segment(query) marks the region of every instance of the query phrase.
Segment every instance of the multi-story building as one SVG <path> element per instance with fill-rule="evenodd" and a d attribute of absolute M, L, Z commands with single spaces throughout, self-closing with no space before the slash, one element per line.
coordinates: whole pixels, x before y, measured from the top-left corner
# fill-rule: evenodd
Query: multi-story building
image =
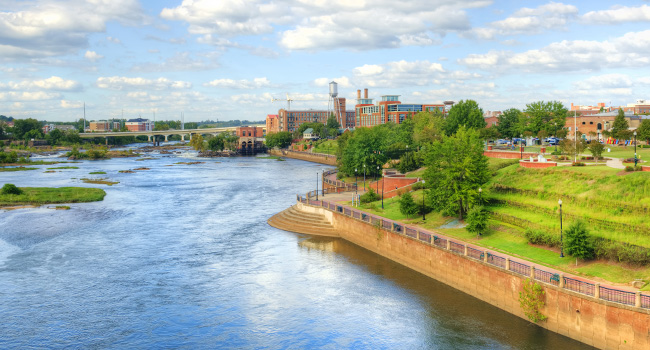
<path fill-rule="evenodd" d="M 101 121 L 91 121 L 89 124 L 89 128 L 91 132 L 106 132 L 111 131 L 110 124 L 109 122 L 104 120 L 99 120 Z"/>
<path fill-rule="evenodd" d="M 373 105 L 372 99 L 368 98 L 368 89 L 364 89 L 364 97 L 361 99 L 361 91 L 357 89 L 357 103 L 355 106 L 355 127 L 372 126 L 392 122 L 398 124 L 402 123 L 406 119 L 419 112 L 426 111 L 432 112 L 437 111 L 446 114 L 447 112 L 446 103 L 436 104 L 403 104 L 399 100 L 400 95 L 383 95 L 380 101 Z"/>
<path fill-rule="evenodd" d="M 332 113 L 332 111 L 322 110 L 294 110 L 288 111 L 284 109 L 280 109 L 278 112 L 279 127 L 279 131 L 287 131 L 292 132 L 296 130 L 304 123 L 311 123 L 316 122 L 326 124 L 328 118 L 328 114 Z M 340 115 L 344 115 L 345 119 L 347 125 L 351 124 L 350 120 L 354 120 L 354 111 L 346 111 Z M 343 128 L 347 126 L 342 125 Z"/>
<path fill-rule="evenodd" d="M 266 118 L 266 127 L 267 133 L 276 133 L 280 131 L 279 120 L 278 115 L 269 114 Z"/>
<path fill-rule="evenodd" d="M 153 129 L 153 122 L 147 119 L 139 118 L 134 119 L 126 120 L 125 125 L 128 131 L 152 131 Z"/>
<path fill-rule="evenodd" d="M 73 125 L 62 125 L 46 124 L 42 129 L 44 134 L 46 134 L 50 132 L 55 129 L 57 129 L 63 131 L 76 130 L 76 127 Z"/>
<path fill-rule="evenodd" d="M 264 132 L 264 128 L 259 126 L 242 126 L 236 128 L 236 134 L 239 138 L 237 147 L 240 152 L 251 153 L 256 153 L 264 148 L 263 139 L 265 135 Z"/>

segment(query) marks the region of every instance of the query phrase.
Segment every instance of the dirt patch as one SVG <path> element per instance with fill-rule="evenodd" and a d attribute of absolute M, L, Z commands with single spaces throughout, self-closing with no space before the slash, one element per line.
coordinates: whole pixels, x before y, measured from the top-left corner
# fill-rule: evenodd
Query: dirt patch
<path fill-rule="evenodd" d="M 133 169 L 137 171 L 144 170 L 150 170 L 150 168 L 145 167 L 142 167 L 138 168 Z"/>
<path fill-rule="evenodd" d="M 130 170 L 120 170 L 119 173 L 135 173 L 134 171 Z"/>

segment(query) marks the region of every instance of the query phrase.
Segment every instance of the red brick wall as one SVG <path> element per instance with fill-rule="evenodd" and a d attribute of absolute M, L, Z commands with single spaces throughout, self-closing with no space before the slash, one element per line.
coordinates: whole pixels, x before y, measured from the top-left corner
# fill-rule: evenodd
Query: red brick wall
<path fill-rule="evenodd" d="M 517 159 L 521 158 L 521 154 L 520 152 L 512 151 L 513 152 L 507 151 L 484 151 L 484 155 L 491 158 L 512 159 Z M 527 159 L 532 156 L 533 157 L 537 157 L 537 153 L 533 153 L 525 152 L 523 154 L 523 159 Z"/>
<path fill-rule="evenodd" d="M 525 161 L 524 160 L 520 160 L 519 165 L 526 168 L 545 168 L 558 166 L 556 162 L 547 162 L 545 163 Z"/>
<path fill-rule="evenodd" d="M 410 190 L 413 184 L 419 180 L 415 178 L 395 177 L 385 177 L 377 182 L 370 183 L 370 185 L 375 191 L 377 188 L 377 184 L 379 187 L 379 192 L 381 195 L 382 188 L 382 184 L 384 185 L 383 189 L 384 193 L 384 199 L 391 198 L 396 196 L 400 193 Z M 395 188 L 397 185 L 397 191 Z"/>
<path fill-rule="evenodd" d="M 642 171 L 650 171 L 650 166 L 642 166 Z"/>

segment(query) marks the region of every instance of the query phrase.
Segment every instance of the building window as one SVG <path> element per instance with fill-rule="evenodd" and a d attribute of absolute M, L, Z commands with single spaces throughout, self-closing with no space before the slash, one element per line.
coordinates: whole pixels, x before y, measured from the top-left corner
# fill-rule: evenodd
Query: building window
<path fill-rule="evenodd" d="M 589 121 L 591 122 L 588 124 L 593 125 L 593 121 Z"/>

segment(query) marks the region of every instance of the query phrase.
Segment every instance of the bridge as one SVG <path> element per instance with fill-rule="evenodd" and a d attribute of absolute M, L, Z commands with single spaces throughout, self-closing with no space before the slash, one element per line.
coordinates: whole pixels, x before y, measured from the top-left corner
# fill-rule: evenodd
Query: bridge
<path fill-rule="evenodd" d="M 161 135 L 165 137 L 165 142 L 167 142 L 170 135 L 181 135 L 182 141 L 185 141 L 185 135 L 189 136 L 190 140 L 193 134 L 211 134 L 216 136 L 217 134 L 225 132 L 232 132 L 236 131 L 237 127 L 222 127 L 218 128 L 212 128 L 190 129 L 175 130 L 171 129 L 167 130 L 147 131 L 112 132 L 101 132 L 81 133 L 78 135 L 82 138 L 109 137 L 132 136 L 148 136 L 148 141 L 152 141 L 152 136 Z"/>

